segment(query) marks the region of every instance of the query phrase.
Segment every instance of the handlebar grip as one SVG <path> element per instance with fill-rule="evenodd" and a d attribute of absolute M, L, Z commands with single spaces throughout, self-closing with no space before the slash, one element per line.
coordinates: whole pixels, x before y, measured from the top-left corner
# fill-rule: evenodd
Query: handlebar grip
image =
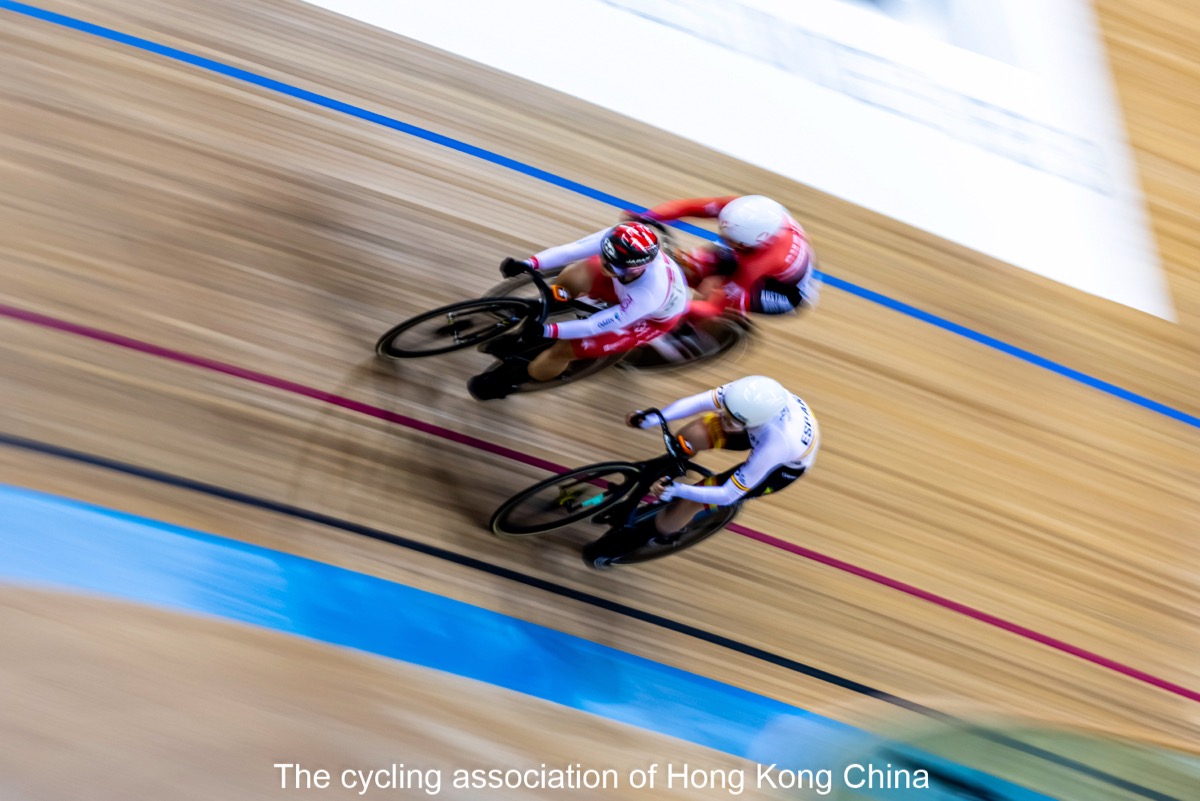
<path fill-rule="evenodd" d="M 647 408 L 649 409 L 639 410 L 630 415 L 627 422 L 632 427 L 640 429 L 644 428 L 645 421 L 653 416 L 660 424 L 665 426 L 665 421 L 660 411 L 656 408 Z"/>

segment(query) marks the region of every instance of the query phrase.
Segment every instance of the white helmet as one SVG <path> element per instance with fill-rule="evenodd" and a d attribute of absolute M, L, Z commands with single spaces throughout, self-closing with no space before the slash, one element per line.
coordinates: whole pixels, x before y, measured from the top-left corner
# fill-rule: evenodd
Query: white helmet
<path fill-rule="evenodd" d="M 789 393 L 779 382 L 765 376 L 747 376 L 725 385 L 717 392 L 727 413 L 747 428 L 756 428 L 769 422 L 779 415 L 787 405 Z"/>
<path fill-rule="evenodd" d="M 720 232 L 723 238 L 735 246 L 750 247 L 758 247 L 765 244 L 776 236 L 784 225 L 788 216 L 786 209 L 780 204 L 766 197 L 758 195 L 748 195 L 736 199 L 727 204 L 721 211 L 718 219 Z"/>

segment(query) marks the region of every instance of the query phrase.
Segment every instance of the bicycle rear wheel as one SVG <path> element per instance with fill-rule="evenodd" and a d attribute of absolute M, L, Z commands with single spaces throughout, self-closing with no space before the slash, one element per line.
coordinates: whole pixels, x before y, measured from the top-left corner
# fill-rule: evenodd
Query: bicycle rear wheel
<path fill-rule="evenodd" d="M 515 392 L 520 393 L 538 392 L 577 382 L 594 375 L 622 361 L 626 354 L 618 353 L 593 359 L 582 359 L 571 362 L 563 374 L 551 380 L 538 382 L 532 381 L 521 384 Z"/>
<path fill-rule="evenodd" d="M 722 317 L 704 320 L 685 321 L 670 332 L 634 350 L 622 364 L 625 369 L 648 370 L 665 369 L 694 365 L 729 355 L 735 351 L 744 349 L 750 336 L 749 326 L 738 320 Z"/>
<path fill-rule="evenodd" d="M 531 303 L 519 298 L 487 298 L 451 304 L 413 317 L 388 330 L 376 343 L 376 354 L 392 358 L 416 358 L 443 354 L 477 345 L 514 330 L 524 322 L 533 310 Z"/>
<path fill-rule="evenodd" d="M 680 531 L 668 536 L 658 535 L 647 541 L 631 544 L 628 539 L 628 530 L 615 532 L 585 546 L 583 552 L 585 562 L 597 569 L 642 563 L 674 554 L 693 546 L 723 529 L 735 518 L 740 509 L 740 504 L 699 512 L 689 524 Z M 665 505 L 654 511 L 659 512 Z"/>
<path fill-rule="evenodd" d="M 612 559 L 612 565 L 628 565 L 649 561 L 667 556 L 693 546 L 723 529 L 736 517 L 740 507 L 736 504 L 700 513 L 681 531 L 667 537 L 661 535 L 634 549 Z"/>
<path fill-rule="evenodd" d="M 641 474 L 638 466 L 627 462 L 608 462 L 592 465 L 549 478 L 530 487 L 507 500 L 493 514 L 489 524 L 493 532 L 499 536 L 511 538 L 541 534 L 591 517 L 616 503 L 634 487 Z"/>

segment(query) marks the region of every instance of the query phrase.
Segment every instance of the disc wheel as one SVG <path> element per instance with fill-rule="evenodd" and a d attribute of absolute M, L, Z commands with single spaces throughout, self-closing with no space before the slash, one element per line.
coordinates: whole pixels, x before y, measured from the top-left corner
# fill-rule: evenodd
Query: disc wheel
<path fill-rule="evenodd" d="M 632 351 L 621 366 L 628 369 L 651 370 L 693 365 L 717 359 L 745 346 L 750 334 L 749 328 L 739 320 L 723 317 L 684 322 L 672 331 Z"/>
<path fill-rule="evenodd" d="M 438 355 L 478 345 L 515 329 L 523 323 L 531 311 L 530 303 L 516 298 L 487 298 L 448 305 L 410 318 L 389 330 L 376 342 L 376 354 L 391 358 L 415 358 Z"/>
<path fill-rule="evenodd" d="M 571 362 L 563 374 L 549 381 L 536 382 L 531 381 L 522 384 L 515 390 L 519 393 L 536 392 L 554 388 L 579 381 L 596 374 L 622 361 L 626 354 L 620 353 L 593 359 L 578 360 Z"/>
<path fill-rule="evenodd" d="M 496 510 L 490 521 L 491 530 L 500 537 L 514 538 L 540 534 L 587 519 L 616 503 L 634 487 L 641 473 L 635 465 L 625 462 L 606 462 L 582 468 L 549 478 L 526 489 L 509 499 Z"/>
<path fill-rule="evenodd" d="M 739 510 L 737 505 L 716 508 L 711 511 L 702 511 L 682 530 L 668 537 L 658 536 L 646 543 L 624 553 L 611 558 L 609 563 L 613 565 L 631 565 L 665 557 L 693 546 L 721 530 L 736 517 Z"/>

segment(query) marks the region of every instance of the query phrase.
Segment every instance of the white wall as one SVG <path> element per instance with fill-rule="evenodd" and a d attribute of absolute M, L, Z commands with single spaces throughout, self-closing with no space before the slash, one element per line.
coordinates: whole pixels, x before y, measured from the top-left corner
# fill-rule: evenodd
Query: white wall
<path fill-rule="evenodd" d="M 1174 312 L 1157 259 L 1091 9 L 1084 0 L 972 0 L 989 19 L 1003 18 L 993 47 L 977 48 L 1006 53 L 1006 61 L 993 60 L 861 7 L 828 0 L 448 0 L 419 4 L 411 0 L 315 0 L 319 5 L 603 106 L 1081 290 L 1169 319 Z M 630 92 L 638 75 L 665 76 L 661 91 Z M 665 199 L 629 195 L 647 206 Z"/>

